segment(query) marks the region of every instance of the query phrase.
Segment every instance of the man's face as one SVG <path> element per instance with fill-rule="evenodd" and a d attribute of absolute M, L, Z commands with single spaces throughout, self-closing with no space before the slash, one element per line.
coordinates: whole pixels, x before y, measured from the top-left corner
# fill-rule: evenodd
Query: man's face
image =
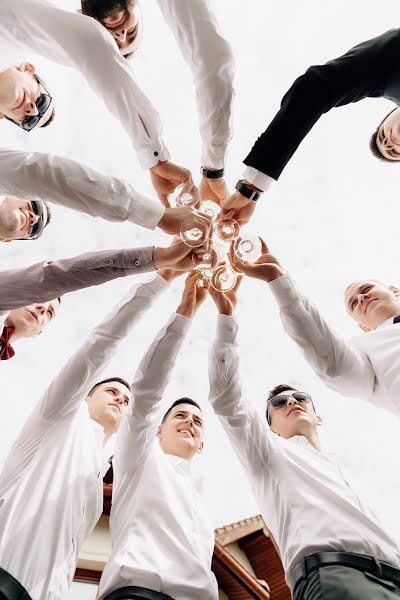
<path fill-rule="evenodd" d="M 47 91 L 44 88 L 34 77 L 35 69 L 30 63 L 23 63 L 20 65 L 11 67 L 2 72 L 2 84 L 0 92 L 0 118 L 7 117 L 20 124 L 28 116 L 33 116 L 39 114 L 37 109 L 36 102 L 41 95 Z M 51 116 L 53 111 L 53 100 L 40 121 L 37 125 L 37 127 L 43 126 Z"/>
<path fill-rule="evenodd" d="M 120 53 L 124 56 L 135 51 L 139 44 L 142 32 L 142 21 L 140 8 L 135 1 L 127 10 L 118 10 L 110 14 L 102 21 L 102 25 L 109 31 L 114 38 L 120 50 Z"/>
<path fill-rule="evenodd" d="M 270 424 L 271 430 L 278 434 L 283 438 L 288 439 L 297 435 L 303 435 L 311 430 L 316 430 L 317 426 L 321 423 L 321 419 L 315 413 L 312 403 L 308 402 L 299 403 L 291 396 L 296 390 L 286 390 L 278 395 L 287 396 L 287 404 L 279 409 L 269 405 Z"/>
<path fill-rule="evenodd" d="M 117 381 L 112 381 L 100 385 L 94 390 L 93 394 L 86 398 L 89 410 L 90 417 L 104 428 L 107 432 L 114 433 L 118 430 L 122 417 L 131 398 L 131 393 L 125 385 Z"/>
<path fill-rule="evenodd" d="M 7 317 L 7 325 L 15 327 L 14 334 L 21 338 L 27 338 L 34 337 L 40 334 L 49 322 L 54 319 L 59 309 L 60 302 L 56 299 L 48 302 L 32 304 L 22 308 L 12 310 Z"/>
<path fill-rule="evenodd" d="M 348 312 L 360 325 L 363 330 L 374 330 L 380 324 L 390 317 L 400 314 L 400 291 L 393 286 L 387 287 L 380 283 L 372 280 L 371 281 L 355 282 L 348 287 L 345 293 L 345 304 Z"/>
<path fill-rule="evenodd" d="M 30 202 L 14 196 L 6 196 L 0 206 L 0 241 L 7 242 L 18 239 L 26 238 L 31 234 L 33 226 L 38 222 L 39 216 L 34 213 Z M 43 221 L 47 224 L 47 209 L 44 203 L 40 203 L 43 209 Z"/>
<path fill-rule="evenodd" d="M 388 159 L 394 161 L 400 161 L 400 108 L 397 108 L 389 114 L 380 127 L 378 133 L 376 142 L 379 149 L 383 156 Z"/>
<path fill-rule="evenodd" d="M 195 406 L 183 403 L 175 406 L 167 416 L 165 422 L 161 424 L 158 430 L 157 435 L 160 441 L 160 445 L 163 451 L 167 454 L 171 454 L 189 460 L 197 453 L 201 452 L 203 448 L 204 421 L 201 410 Z"/>

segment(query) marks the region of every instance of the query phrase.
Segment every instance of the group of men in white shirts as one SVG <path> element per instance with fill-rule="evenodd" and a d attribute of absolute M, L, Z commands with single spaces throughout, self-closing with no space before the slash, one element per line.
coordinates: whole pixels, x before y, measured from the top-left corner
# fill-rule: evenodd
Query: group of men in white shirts
<path fill-rule="evenodd" d="M 75 572 L 79 551 L 102 513 L 103 479 L 113 453 L 114 482 L 111 516 L 112 551 L 100 582 L 98 600 L 216 600 L 219 592 L 211 568 L 214 534 L 202 502 L 202 485 L 193 472 L 191 461 L 202 450 L 205 421 L 200 402 L 190 396 L 179 398 L 159 417 L 163 395 L 190 324 L 208 294 L 213 298 L 219 316 L 209 356 L 210 402 L 224 428 L 252 486 L 260 511 L 277 543 L 294 600 L 400 598 L 400 546 L 348 482 L 342 470 L 322 448 L 318 433 L 320 418 L 309 392 L 279 383 L 268 395 L 264 418 L 246 397 L 241 387 L 235 309 L 243 275 L 267 282 L 279 307 L 284 329 L 302 351 L 307 361 L 326 385 L 343 395 L 363 399 L 398 414 L 399 410 L 400 365 L 397 356 L 400 327 L 400 290 L 373 280 L 355 282 L 345 290 L 345 308 L 365 332 L 347 343 L 325 321 L 316 307 L 302 294 L 263 241 L 261 257 L 254 263 L 241 261 L 231 249 L 229 258 L 239 277 L 233 290 L 221 293 L 206 285 L 197 285 L 198 273 L 192 272 L 194 250 L 175 238 L 169 246 L 100 251 L 0 272 L 0 361 L 13 359 L 15 342 L 37 335 L 58 315 L 64 294 L 126 276 L 155 272 L 150 282 L 136 284 L 95 329 L 54 378 L 18 436 L 0 474 L 0 600 L 58 600 L 65 598 Z M 137 0 L 82 0 L 82 14 L 66 12 L 43 0 L 2 0 L 0 7 L 1 43 L 20 46 L 80 71 L 111 113 L 121 122 L 130 137 L 142 167 L 149 170 L 160 203 L 144 197 L 126 182 L 60 156 L 0 149 L 0 240 L 38 239 L 51 219 L 51 202 L 112 221 L 126 221 L 176 236 L 187 219 L 196 216 L 210 232 L 212 220 L 194 208 L 170 208 L 168 197 L 179 184 L 193 181 L 189 170 L 171 162 L 157 112 L 136 83 L 128 62 L 140 39 L 142 23 Z M 280 174 L 260 167 L 260 151 L 268 135 L 257 141 L 235 193 L 230 196 L 223 176 L 226 152 L 231 135 L 231 108 L 233 97 L 233 57 L 206 0 L 157 0 L 192 71 L 196 88 L 203 150 L 200 196 L 215 200 L 242 225 L 248 221 L 260 196 Z M 56 117 L 51 91 L 30 62 L 0 70 L 0 116 L 28 132 L 51 124 Z M 102 375 L 120 345 L 173 280 L 188 271 L 180 303 L 145 354 L 132 381 Z M 397 124 L 394 118 L 377 128 L 376 143 L 386 160 L 395 160 L 395 144 L 388 141 Z"/>

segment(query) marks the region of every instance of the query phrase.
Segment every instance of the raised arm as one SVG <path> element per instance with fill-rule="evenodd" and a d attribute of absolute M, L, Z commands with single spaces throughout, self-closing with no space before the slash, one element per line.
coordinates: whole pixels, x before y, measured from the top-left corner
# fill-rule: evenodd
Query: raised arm
<path fill-rule="evenodd" d="M 210 384 L 209 401 L 222 424 L 239 459 L 245 469 L 255 477 L 269 465 L 274 451 L 274 443 L 267 424 L 263 422 L 254 405 L 246 400 L 243 395 L 239 374 L 239 362 L 237 341 L 238 327 L 234 314 L 237 287 L 233 292 L 223 293 L 211 291 L 211 295 L 219 311 L 216 335 L 209 354 L 209 380 Z"/>
<path fill-rule="evenodd" d="M 131 387 L 133 399 L 132 405 L 128 410 L 118 432 L 116 448 L 113 464 L 114 472 L 121 474 L 134 470 L 143 463 L 143 459 L 154 440 L 157 424 L 155 418 L 167 386 L 179 351 L 195 313 L 204 300 L 207 294 L 207 288 L 195 285 L 199 274 L 195 273 L 188 276 L 185 285 L 182 299 L 178 308 L 158 334 L 145 354 L 137 370 Z"/>
<path fill-rule="evenodd" d="M 117 46 L 111 35 L 94 19 L 60 9 L 44 0 L 3 0 L 0 4 L 0 30 L 2 42 L 13 44 L 18 42 L 48 59 L 80 71 L 94 92 L 103 102 L 108 110 L 118 119 L 130 138 L 135 149 L 142 168 L 149 169 L 159 162 L 169 160 L 169 153 L 162 138 L 162 129 L 159 115 L 147 97 L 135 82 L 133 72 L 127 61 L 120 54 Z"/>
<path fill-rule="evenodd" d="M 267 282 L 279 306 L 282 323 L 286 332 L 299 347 L 305 358 L 318 376 L 332 389 L 342 394 L 368 400 L 372 393 L 375 381 L 375 375 L 371 365 L 366 357 L 351 347 L 338 335 L 334 331 L 323 318 L 317 307 L 298 291 L 293 282 L 284 272 L 278 261 L 270 252 L 266 245 L 263 241 L 263 254 L 255 264 L 245 263 L 238 259 L 232 249 L 230 253 L 232 263 L 237 270 L 247 275 Z"/>
<path fill-rule="evenodd" d="M 110 221 L 128 221 L 150 229 L 156 228 L 166 211 L 160 204 L 138 193 L 130 184 L 115 177 L 106 176 L 87 166 L 70 159 L 55 155 L 37 152 L 33 153 L 12 150 L 0 149 L 0 192 L 26 199 L 39 199 L 55 203 L 96 217 L 100 217 Z"/>

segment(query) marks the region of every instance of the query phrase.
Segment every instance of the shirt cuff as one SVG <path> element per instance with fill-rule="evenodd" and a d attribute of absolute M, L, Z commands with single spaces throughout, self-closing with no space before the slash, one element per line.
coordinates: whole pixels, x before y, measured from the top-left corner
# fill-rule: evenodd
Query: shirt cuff
<path fill-rule="evenodd" d="M 166 161 L 170 159 L 170 154 L 167 148 L 162 139 L 160 139 L 152 144 L 151 149 L 149 147 L 137 150 L 138 159 L 142 169 L 149 169 L 153 167 L 160 161 Z"/>
<path fill-rule="evenodd" d="M 168 288 L 169 284 L 166 280 L 157 273 L 155 277 L 145 285 L 155 294 L 161 293 L 163 291 Z"/>
<path fill-rule="evenodd" d="M 299 295 L 290 276 L 287 274 L 276 279 L 269 283 L 269 286 L 274 297 L 280 307 L 283 308 L 289 306 L 299 299 Z"/>
<path fill-rule="evenodd" d="M 128 216 L 128 220 L 133 223 L 140 225 L 148 229 L 154 230 L 158 225 L 165 212 L 165 208 L 161 203 L 150 199 L 142 195 L 135 191 L 135 203 Z"/>
<path fill-rule="evenodd" d="M 227 315 L 219 314 L 217 320 L 216 341 L 220 342 L 231 343 L 235 343 L 237 335 L 238 329 L 238 324 L 235 317 Z"/>
<path fill-rule="evenodd" d="M 206 166 L 210 168 L 216 169 L 220 169 L 224 168 L 226 155 L 227 151 L 227 146 L 226 145 L 222 146 L 216 146 L 204 148 L 202 153 L 201 162 L 202 166 Z"/>
<path fill-rule="evenodd" d="M 188 331 L 191 325 L 192 320 L 185 316 L 178 313 L 173 313 L 170 318 L 168 325 L 169 329 L 183 335 Z"/>
<path fill-rule="evenodd" d="M 242 175 L 243 178 L 256 187 L 264 191 L 264 192 L 268 190 L 271 185 L 274 181 L 274 179 L 258 170 L 253 167 L 246 167 L 246 168 Z"/>
<path fill-rule="evenodd" d="M 142 273 L 152 272 L 156 270 L 153 261 L 153 246 L 140 248 L 127 249 L 122 250 L 122 268 L 132 272 L 129 274 L 135 274 L 135 271 Z"/>

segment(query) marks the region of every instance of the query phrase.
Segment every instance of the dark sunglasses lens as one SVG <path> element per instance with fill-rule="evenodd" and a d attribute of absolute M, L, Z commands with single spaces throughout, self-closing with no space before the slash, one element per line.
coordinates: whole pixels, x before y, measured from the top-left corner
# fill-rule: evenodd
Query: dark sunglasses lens
<path fill-rule="evenodd" d="M 41 115 L 35 115 L 33 116 L 29 116 L 24 119 L 22 123 L 22 127 L 25 131 L 29 131 L 33 129 L 38 123 L 40 119 Z"/>
<path fill-rule="evenodd" d="M 39 112 L 43 115 L 46 111 L 50 105 L 51 100 L 48 94 L 41 94 L 36 101 L 36 106 Z"/>
<path fill-rule="evenodd" d="M 286 405 L 287 403 L 288 397 L 285 395 L 280 395 L 273 397 L 271 400 L 271 405 L 275 408 L 280 408 Z"/>
<path fill-rule="evenodd" d="M 33 225 L 29 236 L 30 238 L 35 239 L 39 237 L 42 233 L 44 228 L 43 209 L 42 203 L 35 201 L 31 201 L 31 206 L 33 213 L 39 217 L 38 222 Z"/>
<path fill-rule="evenodd" d="M 292 395 L 295 400 L 301 403 L 304 402 L 308 402 L 310 399 L 309 395 L 305 393 L 297 392 L 296 392 L 292 394 Z"/>

